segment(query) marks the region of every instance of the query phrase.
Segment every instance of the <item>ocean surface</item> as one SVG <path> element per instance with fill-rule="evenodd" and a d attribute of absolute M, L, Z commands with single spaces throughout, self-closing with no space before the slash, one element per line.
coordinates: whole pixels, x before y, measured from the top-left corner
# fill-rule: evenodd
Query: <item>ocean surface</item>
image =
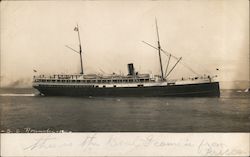
<path fill-rule="evenodd" d="M 34 89 L 0 89 L 0 110 L 1 132 L 250 132 L 250 93 L 244 92 L 244 90 L 221 90 L 221 98 L 174 98 L 152 97 L 91 97 L 87 98 L 73 97 L 52 97 L 38 96 L 38 92 Z"/>

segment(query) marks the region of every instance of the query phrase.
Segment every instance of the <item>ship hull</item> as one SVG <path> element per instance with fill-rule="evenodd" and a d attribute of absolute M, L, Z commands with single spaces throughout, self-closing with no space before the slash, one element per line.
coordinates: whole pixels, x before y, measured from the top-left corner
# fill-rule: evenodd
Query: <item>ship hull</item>
<path fill-rule="evenodd" d="M 103 97 L 101 96 L 108 97 L 220 97 L 219 82 L 211 82 L 209 83 L 188 84 L 182 85 L 173 85 L 159 86 L 137 87 L 122 87 L 102 88 L 74 86 L 53 86 L 47 85 L 33 86 L 38 90 L 39 90 L 42 95 L 49 96 L 70 96 L 87 97 L 91 96 L 96 97 Z"/>

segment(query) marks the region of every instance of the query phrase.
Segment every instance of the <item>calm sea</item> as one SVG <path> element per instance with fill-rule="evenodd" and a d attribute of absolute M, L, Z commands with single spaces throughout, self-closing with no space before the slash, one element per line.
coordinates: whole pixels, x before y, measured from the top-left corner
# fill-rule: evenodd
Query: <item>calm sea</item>
<path fill-rule="evenodd" d="M 64 97 L 51 97 L 37 96 L 37 91 L 33 89 L 0 89 L 0 110 L 1 132 L 56 132 L 61 131 L 84 132 L 164 132 L 250 132 L 250 94 L 243 91 L 235 90 L 221 90 L 221 98 L 177 98 L 145 97 L 134 98 L 126 97 L 92 97 L 86 98 Z"/>

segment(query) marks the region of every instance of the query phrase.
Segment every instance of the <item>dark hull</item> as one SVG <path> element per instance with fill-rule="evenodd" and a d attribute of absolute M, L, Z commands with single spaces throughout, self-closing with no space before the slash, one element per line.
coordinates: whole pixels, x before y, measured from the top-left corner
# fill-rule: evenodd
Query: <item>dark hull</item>
<path fill-rule="evenodd" d="M 80 96 L 84 97 L 93 96 L 112 96 L 110 97 L 116 96 L 121 97 L 125 96 L 126 97 L 162 97 L 166 97 L 170 96 L 171 97 L 219 97 L 220 95 L 219 84 L 218 82 L 213 82 L 209 83 L 192 84 L 180 85 L 159 86 L 143 87 L 125 87 L 119 88 L 121 87 L 105 88 L 83 87 L 78 86 L 74 87 L 70 86 L 51 86 L 43 85 L 33 87 L 40 91 L 40 93 L 46 96 Z"/>

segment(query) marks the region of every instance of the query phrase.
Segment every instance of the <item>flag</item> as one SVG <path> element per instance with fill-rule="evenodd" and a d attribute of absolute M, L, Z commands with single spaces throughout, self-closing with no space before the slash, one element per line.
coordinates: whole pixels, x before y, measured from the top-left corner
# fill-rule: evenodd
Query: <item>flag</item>
<path fill-rule="evenodd" d="M 75 26 L 74 31 L 78 31 L 78 27 L 76 27 Z"/>
<path fill-rule="evenodd" d="M 37 72 L 34 68 L 33 71 L 33 72 Z"/>

